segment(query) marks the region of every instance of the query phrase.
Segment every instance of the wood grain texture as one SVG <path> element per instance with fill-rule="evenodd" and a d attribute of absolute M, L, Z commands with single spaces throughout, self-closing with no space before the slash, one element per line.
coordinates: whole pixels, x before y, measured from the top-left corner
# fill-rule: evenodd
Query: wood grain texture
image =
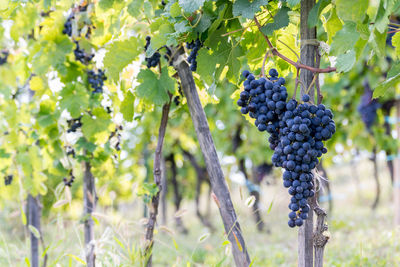
<path fill-rule="evenodd" d="M 159 189 L 155 196 L 152 197 L 150 210 L 149 215 L 149 220 L 147 224 L 146 231 L 146 240 L 147 244 L 145 249 L 146 265 L 148 267 L 152 267 L 152 249 L 154 244 L 154 240 L 153 238 L 155 225 L 157 221 L 158 209 L 160 197 L 160 193 L 162 190 L 162 169 L 161 165 L 163 144 L 167 126 L 171 100 L 169 100 L 168 103 L 164 104 L 162 111 L 161 123 L 160 123 L 157 143 L 154 160 L 153 174 L 154 178 L 154 182 Z"/>
<path fill-rule="evenodd" d="M 84 193 L 84 231 L 85 247 L 86 261 L 88 267 L 95 267 L 95 257 L 96 259 L 95 250 L 94 222 L 92 218 L 92 214 L 95 209 L 96 201 L 96 197 L 95 183 L 94 178 L 91 172 L 91 166 L 90 162 L 83 162 L 84 174 L 84 183 L 83 187 Z"/>
<path fill-rule="evenodd" d="M 302 63 L 308 66 L 315 67 L 316 63 L 315 61 L 316 57 L 317 47 L 313 45 L 308 45 L 304 44 L 304 40 L 316 39 L 316 27 L 309 28 L 307 22 L 309 13 L 315 4 L 315 0 L 301 0 L 300 32 L 301 40 L 301 48 L 300 59 Z M 304 222 L 303 226 L 300 227 L 298 234 L 298 267 L 313 267 L 313 216 L 312 208 L 308 217 Z M 310 95 L 311 99 L 314 103 L 314 86 L 312 86 L 308 92 L 308 89 L 313 80 L 314 75 L 310 70 L 302 69 L 300 74 L 301 86 L 301 95 L 308 93 Z M 310 206 L 312 207 L 312 201 L 309 201 Z"/>
<path fill-rule="evenodd" d="M 183 59 L 184 51 L 182 47 L 173 52 L 173 64 L 178 74 L 184 92 L 200 146 L 206 165 L 207 171 L 209 175 L 212 189 L 217 199 L 219 209 L 228 238 L 232 245 L 232 251 L 236 266 L 240 267 L 249 266 L 250 260 L 242 233 L 237 218 L 235 211 L 219 160 L 213 140 L 210 131 L 207 119 L 199 98 L 196 86 L 191 71 L 187 62 Z"/>
<path fill-rule="evenodd" d="M 41 233 L 40 228 L 41 208 L 39 202 L 39 196 L 35 197 L 29 194 L 28 197 L 28 223 L 29 225 L 34 227 L 40 233 Z M 30 230 L 31 255 L 31 261 L 30 263 L 32 267 L 39 267 L 39 240 Z"/>

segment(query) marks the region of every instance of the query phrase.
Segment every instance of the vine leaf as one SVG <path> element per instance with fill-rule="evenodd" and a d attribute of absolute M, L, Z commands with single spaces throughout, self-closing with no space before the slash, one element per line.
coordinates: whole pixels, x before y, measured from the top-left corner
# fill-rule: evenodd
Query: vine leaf
<path fill-rule="evenodd" d="M 103 108 L 99 107 L 92 110 L 92 117 L 88 114 L 83 115 L 82 120 L 81 118 L 82 124 L 82 131 L 85 137 L 89 139 L 89 140 L 93 140 L 97 138 L 95 137 L 100 137 L 100 135 L 107 130 L 110 123 L 110 116 Z"/>
<path fill-rule="evenodd" d="M 336 0 L 336 4 L 337 12 L 338 16 L 344 21 L 355 21 L 353 22 L 363 21 L 364 18 L 367 12 L 368 6 L 368 0 L 355 0 L 351 1 L 345 0 Z"/>
<path fill-rule="evenodd" d="M 252 19 L 254 17 L 255 13 L 259 12 L 261 10 L 260 7 L 268 4 L 268 0 L 255 0 L 251 2 L 247 0 L 236 0 L 234 4 L 233 5 L 233 15 L 236 16 L 241 16 L 248 19 Z"/>
<path fill-rule="evenodd" d="M 185 12 L 192 13 L 201 8 L 203 5 L 205 1 L 206 0 L 179 0 L 180 7 L 181 6 L 184 10 Z"/>
<path fill-rule="evenodd" d="M 316 26 L 319 20 L 320 15 L 323 9 L 330 4 L 331 1 L 329 0 L 320 0 L 312 9 L 309 14 L 307 22 L 309 27 L 313 27 Z"/>
<path fill-rule="evenodd" d="M 113 80 L 118 82 L 120 72 L 140 54 L 143 50 L 143 45 L 136 37 L 130 37 L 132 38 L 122 41 L 117 41 L 111 44 L 105 56 L 104 61 L 104 66 L 107 70 L 107 76 Z"/>
<path fill-rule="evenodd" d="M 356 54 L 354 50 L 351 50 L 345 54 L 339 55 L 337 58 L 336 67 L 338 72 L 347 72 L 351 70 L 356 61 Z"/>
<path fill-rule="evenodd" d="M 127 10 L 128 14 L 132 16 L 132 17 L 136 17 L 140 15 L 141 10 L 144 0 L 134 0 L 128 5 Z"/>
<path fill-rule="evenodd" d="M 374 98 L 377 98 L 384 95 L 386 93 L 387 89 L 392 88 L 400 81 L 400 73 L 398 73 L 398 74 L 394 76 L 389 78 L 385 81 L 377 86 L 374 90 L 373 95 Z"/>
<path fill-rule="evenodd" d="M 135 98 L 132 92 L 128 91 L 124 99 L 121 104 L 120 111 L 122 113 L 123 117 L 126 121 L 131 122 L 133 121 L 134 111 L 134 104 Z"/>
<path fill-rule="evenodd" d="M 397 32 L 392 38 L 392 44 L 395 48 L 396 55 L 399 57 L 400 55 L 400 32 Z"/>
<path fill-rule="evenodd" d="M 261 30 L 265 35 L 272 35 L 274 31 L 287 26 L 289 25 L 289 17 L 288 12 L 291 10 L 285 6 L 278 11 L 274 17 L 274 21 L 273 23 L 269 23 L 262 27 Z"/>
<path fill-rule="evenodd" d="M 300 3 L 300 0 L 287 0 L 287 4 L 291 7 L 294 7 Z"/>
<path fill-rule="evenodd" d="M 60 101 L 60 107 L 70 112 L 71 116 L 75 118 L 79 116 L 81 114 L 81 110 L 86 109 L 88 106 L 89 101 L 88 97 L 88 93 L 85 87 L 81 84 L 77 83 L 78 84 L 69 84 L 61 90 L 60 96 L 62 97 L 62 101 Z"/>
<path fill-rule="evenodd" d="M 162 70 L 160 77 L 159 77 L 152 71 L 148 69 L 142 69 L 137 77 L 138 81 L 141 83 L 137 88 L 137 93 L 138 97 L 142 98 L 157 105 L 162 105 L 169 100 L 168 93 L 169 90 L 172 94 L 174 91 L 175 83 L 173 79 L 168 75 L 168 70 L 165 66 Z"/>
<path fill-rule="evenodd" d="M 330 54 L 336 56 L 344 53 L 353 48 L 360 36 L 361 35 L 357 32 L 356 25 L 356 24 L 352 22 L 349 22 L 344 25 L 342 29 L 336 33 L 336 34 L 333 38 L 333 40 L 330 51 Z"/>

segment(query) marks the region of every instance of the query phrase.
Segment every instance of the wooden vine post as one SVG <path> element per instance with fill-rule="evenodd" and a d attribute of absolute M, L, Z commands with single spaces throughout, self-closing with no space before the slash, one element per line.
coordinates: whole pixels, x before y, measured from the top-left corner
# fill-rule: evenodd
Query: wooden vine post
<path fill-rule="evenodd" d="M 250 265 L 250 260 L 245 243 L 237 218 L 236 214 L 224 176 L 210 131 L 207 119 L 199 98 L 194 80 L 188 64 L 184 59 L 184 49 L 181 47 L 174 51 L 173 55 L 172 63 L 178 74 L 184 94 L 186 98 L 190 113 L 193 122 L 200 146 L 206 164 L 207 172 L 209 173 L 212 190 L 216 197 L 216 201 L 222 218 L 225 230 L 232 247 L 232 253 L 237 267 L 246 267 Z"/>
<path fill-rule="evenodd" d="M 316 63 L 316 55 L 318 47 L 313 45 L 307 44 L 307 40 L 316 40 L 316 27 L 309 28 L 307 23 L 308 19 L 308 15 L 315 3 L 315 0 L 302 0 L 301 3 L 300 30 L 301 44 L 300 61 L 307 66 L 315 67 Z M 304 221 L 304 225 L 299 229 L 298 236 L 298 267 L 313 267 L 313 261 L 313 212 L 309 212 L 308 218 Z M 309 88 L 313 80 L 314 75 L 310 70 L 302 69 L 300 73 L 301 87 L 301 95 L 306 94 L 307 90 L 312 102 L 314 102 L 314 87 Z M 312 203 L 309 203 L 311 207 L 312 209 Z"/>
<path fill-rule="evenodd" d="M 32 230 L 28 229 L 30 230 L 31 255 L 31 260 L 30 265 L 33 267 L 39 267 L 39 238 L 37 234 L 41 234 L 40 227 L 41 209 L 39 196 L 33 197 L 30 193 L 28 196 L 28 200 L 27 204 L 28 208 L 28 225 L 33 228 L 37 231 L 36 235 Z"/>
<path fill-rule="evenodd" d="M 94 226 L 94 222 L 92 216 L 93 211 L 95 210 L 96 200 L 95 180 L 91 171 L 91 165 L 89 161 L 83 161 L 84 177 L 84 182 L 83 186 L 84 192 L 84 232 L 85 246 L 86 262 L 88 267 L 95 267 L 95 245 Z"/>
<path fill-rule="evenodd" d="M 323 259 L 324 249 L 329 237 L 327 233 L 327 227 L 325 222 L 326 212 L 318 206 L 317 194 L 315 194 L 313 198 L 309 200 L 309 204 L 313 212 L 309 212 L 309 216 L 304 222 L 303 226 L 299 228 L 298 237 L 298 266 L 301 267 L 323 267 Z M 315 43 L 317 37 L 316 32 L 316 27 L 308 27 L 308 16 L 315 4 L 315 0 L 301 0 L 300 30 L 301 44 L 300 60 L 302 64 L 314 68 L 319 68 L 320 59 L 318 47 Z M 307 94 L 310 96 L 312 102 L 314 103 L 315 97 L 315 86 L 318 90 L 318 105 L 322 99 L 319 90 L 318 72 L 312 72 L 311 70 L 303 68 L 300 73 L 301 89 L 300 96 Z M 316 187 L 317 181 L 315 177 L 313 183 L 314 181 L 315 191 L 320 189 Z M 314 228 L 314 211 L 317 216 L 315 228 Z"/>
<path fill-rule="evenodd" d="M 159 129 L 158 138 L 155 154 L 154 161 L 153 173 L 154 177 L 154 182 L 158 188 L 156 195 L 152 197 L 149 212 L 149 217 L 146 229 L 146 242 L 145 255 L 146 267 L 152 267 L 152 250 L 154 243 L 153 237 L 155 225 L 157 220 L 158 211 L 160 196 L 162 189 L 162 151 L 168 120 L 169 113 L 171 101 L 171 94 L 170 99 L 163 107 L 161 121 Z"/>
<path fill-rule="evenodd" d="M 400 225 L 400 159 L 399 154 L 400 156 L 400 150 L 398 150 L 396 154 L 396 156 L 394 160 L 394 179 L 393 183 L 394 197 L 394 221 L 395 225 Z M 400 139 L 400 125 L 399 121 L 400 117 L 400 101 L 396 101 L 396 115 L 395 117 L 396 121 L 396 125 L 397 139 Z"/>

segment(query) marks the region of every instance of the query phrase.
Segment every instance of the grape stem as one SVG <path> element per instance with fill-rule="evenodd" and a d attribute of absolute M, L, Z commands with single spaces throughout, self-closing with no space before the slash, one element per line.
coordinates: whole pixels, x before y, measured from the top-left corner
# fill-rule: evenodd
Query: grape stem
<path fill-rule="evenodd" d="M 288 46 L 287 44 L 280 40 L 277 41 L 281 43 L 284 45 L 291 51 L 295 54 L 298 60 L 299 61 L 300 61 L 300 57 L 299 57 L 298 53 Z"/>
<path fill-rule="evenodd" d="M 318 105 L 322 103 L 323 97 L 322 93 L 321 92 L 319 79 L 319 75 L 320 74 L 316 73 L 316 79 L 315 84 L 317 91 L 317 103 Z M 316 56 L 316 67 L 320 68 L 320 61 L 321 57 L 319 53 L 319 51 L 317 51 Z"/>
<path fill-rule="evenodd" d="M 299 82 L 300 82 L 299 77 L 300 72 L 300 68 L 297 67 L 296 76 L 295 84 L 295 88 L 294 90 L 293 97 L 291 98 L 296 99 L 297 89 Z"/>
<path fill-rule="evenodd" d="M 335 72 L 336 68 L 335 67 L 331 67 L 325 68 L 324 69 L 311 67 L 298 62 L 294 62 L 294 61 L 281 54 L 272 44 L 268 37 L 261 30 L 262 27 L 257 19 L 257 17 L 254 17 L 254 20 L 259 30 L 263 36 L 272 52 L 272 54 L 279 57 L 297 68 L 304 69 L 306 69 L 314 73 L 326 73 Z"/>
<path fill-rule="evenodd" d="M 263 61 L 261 71 L 261 76 L 265 78 L 266 78 L 265 71 L 265 66 L 266 60 L 268 57 L 270 53 L 270 51 L 268 50 L 265 55 Z"/>

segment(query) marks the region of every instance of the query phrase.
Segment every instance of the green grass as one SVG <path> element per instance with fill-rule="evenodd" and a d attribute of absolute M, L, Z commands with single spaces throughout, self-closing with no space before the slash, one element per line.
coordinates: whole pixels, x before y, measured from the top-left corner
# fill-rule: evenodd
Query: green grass
<path fill-rule="evenodd" d="M 333 179 L 332 188 L 334 199 L 334 211 L 329 216 L 329 230 L 331 237 L 325 251 L 325 266 L 397 266 L 400 261 L 400 229 L 393 226 L 393 209 L 390 183 L 384 163 L 380 163 L 380 169 L 382 187 L 381 202 L 376 211 L 372 212 L 370 207 L 374 196 L 374 182 L 371 176 L 372 168 L 369 162 L 364 162 L 358 168 L 360 180 L 358 197 L 355 179 L 349 175 L 354 174 L 354 168 L 348 165 L 336 166 L 327 170 Z M 277 180 L 276 184 L 264 186 L 262 199 L 263 217 L 267 224 L 271 234 L 257 232 L 250 209 L 245 204 L 247 196 L 245 188 L 240 189 L 237 185 L 231 184 L 232 195 L 250 255 L 254 262 L 253 266 L 297 266 L 297 230 L 287 227 L 288 195 Z M 210 218 L 218 231 L 212 233 L 201 225 L 194 212 L 194 202 L 184 200 L 183 207 L 186 211 L 181 218 L 190 232 L 186 235 L 180 234 L 174 227 L 173 205 L 169 205 L 167 226 L 158 227 L 155 235 L 156 241 L 154 249 L 154 266 L 234 266 L 233 261 L 216 206 L 213 202 Z M 140 252 L 144 245 L 144 232 L 143 207 L 139 199 L 125 204 L 116 211 L 110 208 L 98 207 L 96 228 L 97 248 L 96 254 L 98 266 L 140 266 L 141 259 Z M 84 260 L 82 237 L 83 226 L 73 215 L 77 213 L 75 209 L 69 213 L 53 213 L 52 217 L 42 223 L 45 241 L 48 248 L 49 257 L 48 266 L 82 266 L 79 259 Z M 18 203 L 12 203 L 8 209 L 1 211 L 0 218 L 0 266 L 26 266 L 29 258 L 29 243 L 27 230 L 23 227 L 18 212 Z M 205 195 L 202 201 L 206 202 Z"/>

